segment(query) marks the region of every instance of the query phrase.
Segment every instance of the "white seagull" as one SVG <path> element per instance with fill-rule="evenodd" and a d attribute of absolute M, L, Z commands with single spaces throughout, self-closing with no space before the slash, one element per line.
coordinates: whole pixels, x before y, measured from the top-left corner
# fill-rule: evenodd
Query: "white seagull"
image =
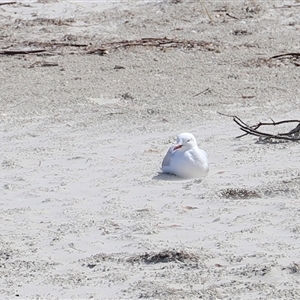
<path fill-rule="evenodd" d="M 209 166 L 207 154 L 204 150 L 198 148 L 197 142 L 193 134 L 189 133 L 182 133 L 177 137 L 177 141 L 175 146 L 170 147 L 163 160 L 162 165 L 162 172 L 172 174 L 184 178 L 202 178 L 207 175 L 209 170 Z"/>

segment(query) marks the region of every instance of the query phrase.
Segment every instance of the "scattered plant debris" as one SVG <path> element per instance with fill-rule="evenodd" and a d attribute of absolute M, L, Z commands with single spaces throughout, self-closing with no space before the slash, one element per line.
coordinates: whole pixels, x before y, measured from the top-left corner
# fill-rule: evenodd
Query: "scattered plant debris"
<path fill-rule="evenodd" d="M 8 55 L 25 54 L 35 53 L 49 51 L 53 51 L 57 52 L 61 47 L 80 49 L 83 54 L 95 54 L 102 55 L 107 54 L 111 51 L 122 48 L 127 49 L 134 47 L 155 47 L 161 50 L 168 48 L 181 48 L 189 50 L 192 49 L 197 49 L 218 52 L 220 51 L 215 43 L 195 40 L 189 40 L 163 37 L 165 38 L 144 38 L 133 40 L 124 40 L 105 43 L 99 45 L 95 45 L 84 43 L 76 43 L 72 37 L 64 36 L 62 41 L 53 40 L 48 42 L 33 42 L 29 41 L 24 43 L 21 45 L 15 45 L 11 46 L 11 49 L 0 49 L 0 54 Z M 22 49 L 22 47 L 32 47 L 35 49 Z M 17 48 L 21 50 L 15 50 L 14 48 Z"/>
<path fill-rule="evenodd" d="M 166 263 L 171 262 L 184 262 L 189 261 L 195 262 L 199 260 L 199 257 L 195 254 L 191 253 L 187 253 L 186 251 L 169 250 L 165 250 L 165 251 L 147 253 L 139 255 L 136 255 L 127 259 L 128 262 L 134 263 L 138 263 L 142 262 L 148 264 Z"/>
<path fill-rule="evenodd" d="M 298 263 L 293 262 L 289 267 L 288 265 L 288 269 L 289 269 L 291 273 L 298 273 L 299 275 L 300 271 L 300 264 Z"/>
<path fill-rule="evenodd" d="M 260 196 L 257 192 L 253 190 L 249 190 L 244 188 L 238 188 L 232 189 L 234 188 L 227 188 L 229 189 L 224 189 L 220 191 L 221 195 L 226 198 L 229 199 L 229 198 L 234 199 L 243 199 L 256 198 L 260 198 Z"/>
<path fill-rule="evenodd" d="M 251 35 L 252 33 L 246 30 L 241 29 L 237 29 L 233 31 L 232 34 L 233 35 L 238 36 L 247 35 Z"/>

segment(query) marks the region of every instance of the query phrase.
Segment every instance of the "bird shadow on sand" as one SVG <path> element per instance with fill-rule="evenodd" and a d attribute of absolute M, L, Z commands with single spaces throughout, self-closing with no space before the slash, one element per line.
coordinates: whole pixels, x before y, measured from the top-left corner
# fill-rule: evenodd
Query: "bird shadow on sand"
<path fill-rule="evenodd" d="M 181 178 L 179 177 L 174 175 L 161 172 L 157 172 L 159 173 L 151 178 L 155 180 L 172 181 L 183 181 L 187 179 Z"/>

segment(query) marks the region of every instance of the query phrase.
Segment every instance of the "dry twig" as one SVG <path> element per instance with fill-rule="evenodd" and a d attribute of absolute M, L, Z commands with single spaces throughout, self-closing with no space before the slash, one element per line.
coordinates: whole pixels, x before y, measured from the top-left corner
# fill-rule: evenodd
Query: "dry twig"
<path fill-rule="evenodd" d="M 0 5 L 10 5 L 15 4 L 18 2 L 16 1 L 13 1 L 9 2 L 4 2 L 0 3 Z"/>
<path fill-rule="evenodd" d="M 293 52 L 291 53 L 286 53 L 277 55 L 270 57 L 270 59 L 274 59 L 284 57 L 290 56 L 295 57 L 300 57 L 300 53 Z"/>
<path fill-rule="evenodd" d="M 277 122 L 276 122 L 272 120 L 272 122 L 260 122 L 257 124 L 253 125 L 249 125 L 247 124 L 238 117 L 234 115 L 229 115 L 218 112 L 219 114 L 224 116 L 233 118 L 233 120 L 240 128 L 245 133 L 241 135 L 236 137 L 236 138 L 240 138 L 249 134 L 250 135 L 258 136 L 259 138 L 268 139 L 275 139 L 293 141 L 300 141 L 300 120 L 285 120 Z M 286 123 L 298 123 L 296 127 L 289 131 L 284 133 L 272 134 L 257 130 L 262 126 L 275 126 L 280 125 Z"/>
<path fill-rule="evenodd" d="M 286 53 L 273 56 L 269 58 L 269 60 L 274 59 L 279 59 L 277 60 L 285 59 L 289 59 L 291 63 L 292 63 L 296 66 L 300 66 L 300 53 L 297 53 L 294 52 L 290 53 Z"/>
<path fill-rule="evenodd" d="M 214 22 L 214 21 L 210 14 L 203 1 L 204 0 L 200 0 L 201 3 L 203 8 L 204 8 L 205 11 L 209 19 L 213 24 Z"/>
<path fill-rule="evenodd" d="M 279 6 L 275 7 L 274 5 L 273 9 L 283 9 L 290 8 L 299 7 L 300 5 L 300 4 L 296 4 L 294 5 L 287 5 Z"/>
<path fill-rule="evenodd" d="M 6 49 L 8 50 L 0 50 L 0 54 L 9 55 L 27 54 L 34 53 L 39 53 L 47 51 L 44 49 L 37 49 L 21 50 L 16 50 L 10 49 L 12 50 Z"/>

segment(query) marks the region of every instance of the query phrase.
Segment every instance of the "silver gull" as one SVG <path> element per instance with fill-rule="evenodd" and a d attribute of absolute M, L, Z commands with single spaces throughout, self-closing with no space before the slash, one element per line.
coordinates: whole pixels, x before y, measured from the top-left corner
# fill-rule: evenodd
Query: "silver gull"
<path fill-rule="evenodd" d="M 172 174 L 184 178 L 202 178 L 207 175 L 209 170 L 209 166 L 207 154 L 204 150 L 198 148 L 197 142 L 193 134 L 189 133 L 182 133 L 178 135 L 176 145 L 170 147 L 163 160 L 161 169 L 165 173 Z"/>

